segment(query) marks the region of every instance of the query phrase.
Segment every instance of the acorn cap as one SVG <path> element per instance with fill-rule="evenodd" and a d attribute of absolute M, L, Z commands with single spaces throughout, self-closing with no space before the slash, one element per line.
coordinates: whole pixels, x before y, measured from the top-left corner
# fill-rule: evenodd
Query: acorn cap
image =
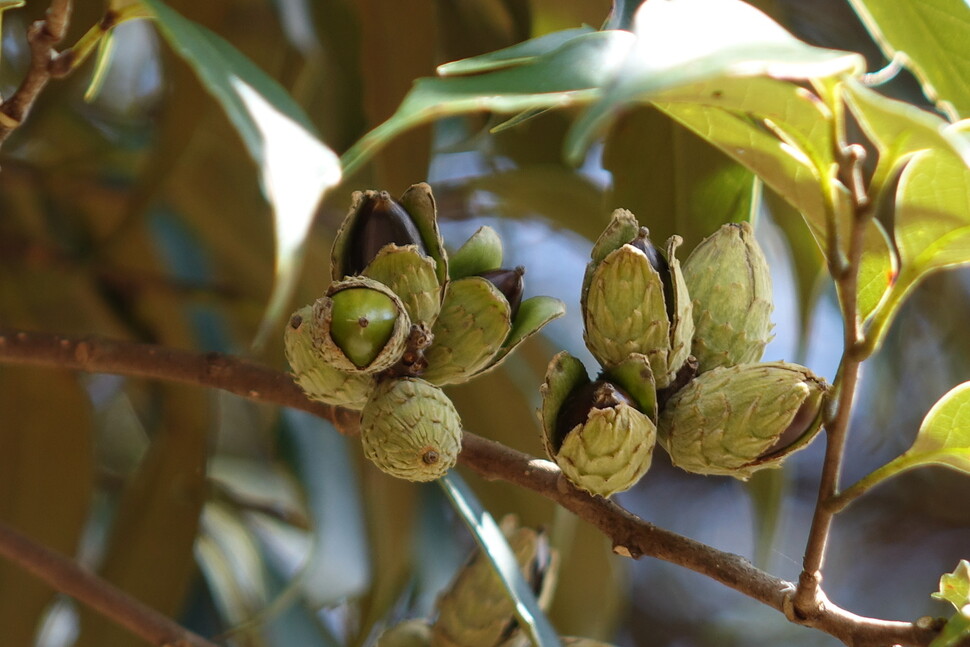
<path fill-rule="evenodd" d="M 649 416 L 638 410 L 628 395 L 610 383 L 602 380 L 591 383 L 581 362 L 564 351 L 553 358 L 540 391 L 543 401 L 540 416 L 543 430 L 542 439 L 547 453 L 559 466 L 565 476 L 577 486 L 593 494 L 606 497 L 632 487 L 649 468 L 656 439 L 656 426 Z"/>
<path fill-rule="evenodd" d="M 461 448 L 462 430 L 460 418 L 451 401 L 440 389 L 423 380 L 415 378 L 388 379 L 378 385 L 361 412 L 361 439 L 365 455 L 381 470 L 395 477 L 413 481 L 430 481 L 441 477 L 455 464 Z"/>
<path fill-rule="evenodd" d="M 695 329 L 691 353 L 697 358 L 701 372 L 720 366 L 750 363 L 759 361 L 771 336 L 772 325 L 770 319 L 773 308 L 770 272 L 764 255 L 748 222 L 725 224 L 699 244 L 684 263 L 684 277 L 693 302 Z"/>
<path fill-rule="evenodd" d="M 314 329 L 313 307 L 308 305 L 293 314 L 284 331 L 284 349 L 295 381 L 310 399 L 341 407 L 358 410 L 362 408 L 375 387 L 375 382 L 372 375 L 361 373 L 350 373 L 339 370 L 327 361 L 316 346 L 314 339 L 318 334 Z"/>
<path fill-rule="evenodd" d="M 660 443 L 668 452 L 674 465 L 693 473 L 726 475 L 745 480 L 759 469 L 779 466 L 787 456 L 808 444 L 822 424 L 822 405 L 827 385 L 804 366 L 783 362 L 772 362 L 714 368 L 698 376 L 669 400 L 661 413 L 658 426 Z"/>
<path fill-rule="evenodd" d="M 315 347 L 333 367 L 348 372 L 378 373 L 396 364 L 404 353 L 407 337 L 411 328 L 411 321 L 401 300 L 391 289 L 379 282 L 366 277 L 356 276 L 332 284 L 325 295 L 313 304 L 314 336 Z"/>
<path fill-rule="evenodd" d="M 449 282 L 440 313 L 432 330 L 433 344 L 424 352 L 428 365 L 423 374 L 424 379 L 439 385 L 464 382 L 486 368 L 499 350 L 511 331 L 510 305 L 497 287 L 484 278 L 472 276 Z"/>
<path fill-rule="evenodd" d="M 514 605 L 490 561 L 480 550 L 476 550 L 466 564 L 459 570 L 447 589 L 438 599 L 436 605 L 438 614 L 432 628 L 432 646 L 437 647 L 493 647 L 509 644 L 521 633 L 514 615 Z M 557 559 L 544 532 L 525 527 L 519 527 L 515 517 L 507 516 L 502 521 L 501 526 L 524 578 L 536 595 L 541 608 L 546 608 L 551 599 L 556 577 Z"/>
<path fill-rule="evenodd" d="M 428 327 L 432 326 L 440 310 L 443 286 L 439 285 L 434 260 L 420 252 L 418 246 L 410 245 L 402 247 L 392 244 L 382 248 L 364 271 L 364 275 L 386 285 L 401 299 L 412 323 L 425 323 Z"/>

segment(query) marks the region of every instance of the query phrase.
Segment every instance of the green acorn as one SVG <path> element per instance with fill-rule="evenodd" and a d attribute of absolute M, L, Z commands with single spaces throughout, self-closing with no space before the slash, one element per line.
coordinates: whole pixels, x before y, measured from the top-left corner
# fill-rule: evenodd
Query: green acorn
<path fill-rule="evenodd" d="M 771 336 L 770 316 L 773 309 L 770 275 L 766 260 L 749 222 L 726 224 L 699 244 L 684 263 L 684 278 L 692 299 L 695 325 L 692 353 L 697 359 L 701 373 L 719 366 L 729 366 L 759 361 Z"/>
<path fill-rule="evenodd" d="M 668 240 L 666 258 L 652 245 L 646 228 L 640 228 L 634 216 L 625 210 L 616 210 L 610 224 L 594 245 L 591 262 L 587 267 L 581 299 L 585 326 L 584 339 L 593 356 L 605 367 L 617 365 L 632 353 L 645 355 L 650 361 L 657 388 L 663 388 L 671 383 L 689 355 L 694 326 L 689 295 L 675 252 L 682 240 L 676 236 Z"/>
<path fill-rule="evenodd" d="M 431 646 L 436 647 L 495 647 L 513 644 L 521 634 L 514 613 L 514 605 L 490 561 L 479 550 L 458 572 L 446 591 L 437 601 L 437 617 L 432 626 Z M 519 527 L 514 517 L 505 517 L 501 525 L 524 578 L 534 592 L 541 607 L 545 608 L 551 600 L 555 584 L 557 558 L 550 548 L 545 533 L 525 527 Z"/>
<path fill-rule="evenodd" d="M 388 379 L 379 384 L 363 408 L 361 415 L 361 439 L 365 455 L 381 470 L 393 476 L 413 481 L 431 481 L 444 475 L 456 462 L 461 448 L 462 430 L 460 418 L 451 401 L 440 389 L 423 380 L 415 378 Z"/>
<path fill-rule="evenodd" d="M 550 363 L 541 392 L 543 401 L 540 415 L 543 431 L 542 440 L 547 453 L 559 466 L 566 477 L 577 486 L 593 494 L 606 497 L 632 487 L 649 469 L 656 439 L 655 410 L 655 391 L 650 363 L 644 355 L 629 355 L 622 368 L 609 378 L 590 381 L 581 361 L 562 351 Z M 612 380 L 633 378 L 638 377 L 637 383 L 629 382 L 639 397 L 628 392 Z"/>
<path fill-rule="evenodd" d="M 411 321 L 400 298 L 384 284 L 365 277 L 350 277 L 331 285 L 325 296 L 315 302 L 312 315 L 316 329 L 319 333 L 315 339 L 317 349 L 333 367 L 348 372 L 378 373 L 396 364 L 403 355 L 407 338 L 411 328 Z"/>
<path fill-rule="evenodd" d="M 373 375 L 359 373 L 349 373 L 335 368 L 320 352 L 314 339 L 320 334 L 316 329 L 312 306 L 305 306 L 296 312 L 290 319 L 284 333 L 284 348 L 295 381 L 311 400 L 352 409 L 361 410 L 376 385 Z"/>
<path fill-rule="evenodd" d="M 669 400 L 660 416 L 658 427 L 660 443 L 669 453 L 674 464 L 687 471 L 702 474 L 726 475 L 745 480 L 759 469 L 779 466 L 787 456 L 807 445 L 819 430 L 822 422 L 823 399 L 828 387 L 823 380 L 804 367 L 786 362 L 772 362 L 714 368 L 698 376 Z"/>

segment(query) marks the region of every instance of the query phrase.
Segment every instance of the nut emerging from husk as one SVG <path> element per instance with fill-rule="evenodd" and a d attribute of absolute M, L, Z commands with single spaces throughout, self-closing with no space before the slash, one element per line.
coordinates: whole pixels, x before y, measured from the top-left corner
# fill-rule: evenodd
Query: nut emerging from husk
<path fill-rule="evenodd" d="M 540 414 L 543 431 L 542 440 L 547 453 L 559 466 L 564 474 L 573 484 L 593 494 L 605 497 L 632 487 L 649 469 L 656 439 L 656 426 L 650 415 L 642 412 L 634 398 L 618 385 L 603 379 L 591 383 L 581 362 L 563 351 L 553 358 L 547 371 L 545 382 L 541 388 L 543 403 Z M 652 375 L 646 356 L 634 355 L 630 361 L 640 363 L 639 374 L 646 377 L 646 387 L 642 389 L 648 399 L 653 397 Z M 631 371 L 623 371 L 621 375 L 629 375 Z"/>
<path fill-rule="evenodd" d="M 640 227 L 632 213 L 617 209 L 610 224 L 594 245 L 584 279 L 582 304 L 585 327 L 584 338 L 592 354 L 606 368 L 620 364 L 632 353 L 645 355 L 649 359 L 657 387 L 662 388 L 671 383 L 689 355 L 694 329 L 690 299 L 675 252 L 682 240 L 675 235 L 667 242 L 666 258 L 651 243 L 646 229 Z"/>
<path fill-rule="evenodd" d="M 658 426 L 660 443 L 669 453 L 674 464 L 689 472 L 713 475 L 727 475 L 744 480 L 760 469 L 779 466 L 787 456 L 808 444 L 821 427 L 823 398 L 828 386 L 803 366 L 784 362 L 771 362 L 716 368 L 701 374 L 671 398 L 661 413 Z"/>
<path fill-rule="evenodd" d="M 456 462 L 461 448 L 462 430 L 460 418 L 451 401 L 440 389 L 423 380 L 415 378 L 388 379 L 378 385 L 364 407 L 361 416 L 361 439 L 365 455 L 383 471 L 393 476 L 413 481 L 431 481 L 443 476 Z"/>

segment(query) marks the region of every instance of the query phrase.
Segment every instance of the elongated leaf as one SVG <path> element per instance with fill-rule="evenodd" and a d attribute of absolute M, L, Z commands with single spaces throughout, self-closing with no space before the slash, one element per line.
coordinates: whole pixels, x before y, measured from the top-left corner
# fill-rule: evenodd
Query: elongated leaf
<path fill-rule="evenodd" d="M 456 510 L 466 524 L 484 553 L 492 563 L 515 604 L 516 616 L 535 647 L 552 647 L 560 645 L 558 635 L 549 623 L 529 586 L 522 576 L 516 559 L 499 526 L 478 501 L 473 492 L 455 472 L 450 472 L 438 480 Z"/>
<path fill-rule="evenodd" d="M 970 9 L 964 0 L 850 0 L 851 5 L 881 48 L 888 60 L 899 54 L 904 55 L 904 63 L 920 80 L 928 97 L 937 102 L 940 108 L 955 118 L 970 116 L 970 44 L 965 37 L 970 27 Z"/>
<path fill-rule="evenodd" d="M 277 280 L 254 344 L 260 347 L 284 313 L 295 285 L 302 257 L 302 246 L 318 204 L 325 192 L 339 182 L 341 177 L 339 162 L 335 154 L 317 139 L 310 121 L 293 99 L 273 80 L 220 37 L 181 16 L 159 0 L 143 0 L 153 13 L 162 34 L 175 50 L 197 73 L 201 82 L 218 101 L 237 130 L 258 167 L 264 194 L 273 208 L 276 230 Z"/>
<path fill-rule="evenodd" d="M 941 576 L 939 586 L 939 591 L 932 594 L 934 598 L 950 602 L 958 611 L 970 603 L 970 561 L 963 559 L 952 573 L 948 573 Z"/>
<path fill-rule="evenodd" d="M 588 109 L 574 125 L 565 144 L 567 157 L 574 162 L 579 161 L 594 138 L 604 131 L 620 109 L 631 102 L 664 101 L 667 93 L 671 100 L 684 101 L 750 100 L 757 95 L 759 101 L 785 95 L 786 83 L 768 91 L 772 78 L 799 80 L 833 76 L 862 71 L 864 64 L 861 55 L 813 47 L 796 39 L 764 14 L 740 0 L 670 0 L 666 2 L 646 2 L 637 10 L 633 30 L 636 40 L 613 84 L 605 90 L 602 99 Z M 762 91 L 746 94 L 744 83 L 737 80 L 749 77 Z M 710 86 L 715 81 L 727 87 Z"/>
<path fill-rule="evenodd" d="M 950 150 L 936 148 L 918 153 L 903 170 L 896 191 L 895 239 L 900 258 L 898 277 L 886 299 L 880 305 L 869 334 L 876 346 L 880 343 L 896 313 L 906 297 L 918 283 L 930 273 L 947 268 L 970 264 L 970 168 Z"/>
<path fill-rule="evenodd" d="M 594 31 L 590 26 L 554 32 L 498 50 L 474 57 L 451 62 L 441 65 L 437 69 L 437 73 L 443 77 L 482 73 L 524 64 L 534 61 L 536 57 L 549 53 L 573 38 Z"/>
<path fill-rule="evenodd" d="M 607 137 L 603 155 L 603 164 L 613 177 L 610 207 L 630 209 L 640 222 L 649 228 L 653 240 L 661 242 L 676 233 L 685 240 L 679 254 L 684 258 L 695 245 L 725 222 L 752 219 L 756 193 L 753 173 L 689 130 L 653 108 L 644 107 L 631 112 L 620 119 Z"/>
<path fill-rule="evenodd" d="M 448 78 L 428 78 L 418 79 L 393 116 L 359 140 L 341 158 L 345 174 L 350 174 L 391 140 L 408 129 L 444 117 L 486 111 L 513 114 L 537 108 L 556 107 L 590 101 L 617 71 L 634 39 L 628 31 L 614 30 L 584 34 L 569 40 L 551 52 L 537 57 L 530 63 L 479 75 Z"/>
<path fill-rule="evenodd" d="M 970 382 L 965 382 L 948 392 L 937 402 L 924 419 L 914 444 L 906 454 L 923 464 L 940 464 L 970 474 Z"/>

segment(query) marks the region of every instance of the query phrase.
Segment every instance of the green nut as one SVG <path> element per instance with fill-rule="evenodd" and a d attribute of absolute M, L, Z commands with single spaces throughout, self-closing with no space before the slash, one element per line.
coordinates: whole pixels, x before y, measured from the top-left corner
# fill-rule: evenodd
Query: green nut
<path fill-rule="evenodd" d="M 432 627 L 432 647 L 494 647 L 511 644 L 520 634 L 514 615 L 514 605 L 489 560 L 479 550 L 458 572 L 446 591 L 437 601 L 437 617 Z M 540 607 L 545 608 L 551 600 L 554 587 L 557 557 L 550 549 L 545 534 L 527 527 L 518 527 L 515 517 L 505 517 L 501 525 L 524 578 L 537 597 Z"/>
<path fill-rule="evenodd" d="M 431 626 L 425 619 L 411 619 L 402 622 L 384 631 L 377 640 L 377 647 L 431 647 Z"/>
<path fill-rule="evenodd" d="M 395 477 L 413 481 L 430 481 L 441 477 L 455 464 L 461 448 L 462 430 L 460 418 L 451 401 L 440 389 L 423 380 L 415 378 L 388 379 L 379 384 L 362 410 L 361 419 L 361 439 L 365 455 L 381 470 Z"/>
<path fill-rule="evenodd" d="M 771 362 L 715 368 L 701 374 L 671 398 L 661 413 L 658 426 L 660 443 L 669 453 L 673 464 L 689 472 L 713 475 L 728 475 L 744 481 L 761 468 L 778 467 L 787 456 L 808 444 L 821 427 L 823 398 L 828 388 L 824 381 L 802 366 L 784 362 Z"/>
<path fill-rule="evenodd" d="M 582 303 L 585 328 L 584 336 L 587 346 L 596 359 L 606 368 L 622 363 L 632 352 L 649 358 L 657 388 L 663 388 L 672 382 L 689 355 L 694 329 L 690 299 L 675 252 L 682 240 L 676 236 L 668 240 L 666 259 L 653 246 L 644 227 L 631 236 L 637 222 L 629 212 L 618 209 L 606 230 L 594 246 L 584 280 Z"/>
<path fill-rule="evenodd" d="M 284 332 L 284 349 L 293 374 L 294 380 L 311 400 L 352 409 L 361 410 L 376 385 L 372 375 L 360 373 L 349 373 L 336 368 L 321 354 L 314 340 L 319 334 L 315 329 L 315 322 L 312 311 L 312 306 L 305 306 L 293 314 Z"/>
<path fill-rule="evenodd" d="M 692 300 L 695 325 L 692 354 L 697 358 L 700 373 L 719 366 L 729 366 L 759 361 L 771 336 L 770 316 L 773 309 L 770 275 L 766 260 L 749 222 L 726 224 L 699 244 L 684 263 L 684 278 Z"/>
<path fill-rule="evenodd" d="M 656 440 L 657 427 L 651 417 L 638 409 L 636 398 L 608 380 L 590 381 L 581 362 L 564 351 L 551 361 L 541 392 L 543 403 L 540 412 L 543 433 L 542 440 L 547 453 L 559 466 L 565 476 L 577 486 L 595 495 L 606 497 L 632 487 L 649 469 Z M 638 356 L 642 375 L 652 379 L 649 361 L 643 356 Z M 624 375 L 631 374 L 624 368 Z"/>
<path fill-rule="evenodd" d="M 453 254 L 449 258 L 449 271 L 451 280 L 479 274 L 488 271 L 500 269 L 503 259 L 503 246 L 501 240 L 495 230 L 487 226 L 482 226 Z"/>
<path fill-rule="evenodd" d="M 316 301 L 313 307 L 313 316 L 316 332 L 315 342 L 319 351 L 335 368 L 348 372 L 378 373 L 391 367 L 400 360 L 404 352 L 411 322 L 406 310 L 399 297 L 385 285 L 365 277 L 351 277 L 331 285 L 326 296 Z"/>

